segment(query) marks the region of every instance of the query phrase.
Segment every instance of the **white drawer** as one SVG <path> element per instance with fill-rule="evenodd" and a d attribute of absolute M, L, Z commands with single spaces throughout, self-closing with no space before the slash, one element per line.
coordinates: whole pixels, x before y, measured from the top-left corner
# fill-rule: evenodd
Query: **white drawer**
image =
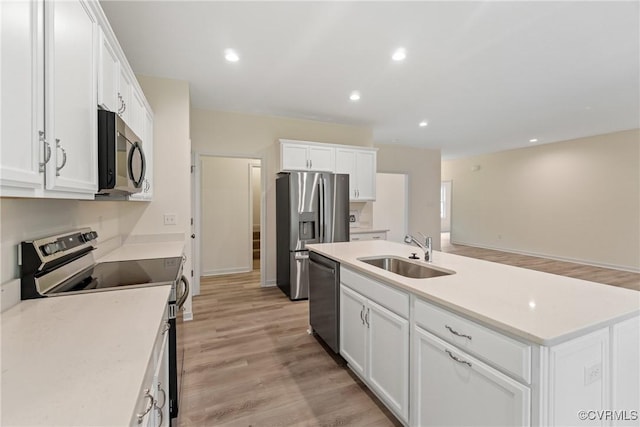
<path fill-rule="evenodd" d="M 497 366 L 530 384 L 531 378 L 531 349 L 530 345 L 515 340 L 460 316 L 416 298 L 414 309 L 414 319 L 415 323 L 445 340 L 468 352 L 476 355 Z"/>
<path fill-rule="evenodd" d="M 386 240 L 386 232 L 374 232 L 370 233 L 351 233 L 350 236 L 350 241 L 358 241 L 381 240 Z"/>
<path fill-rule="evenodd" d="M 409 295 L 406 293 L 362 275 L 356 273 L 342 266 L 340 272 L 340 282 L 369 299 L 390 310 L 406 319 L 409 317 Z"/>

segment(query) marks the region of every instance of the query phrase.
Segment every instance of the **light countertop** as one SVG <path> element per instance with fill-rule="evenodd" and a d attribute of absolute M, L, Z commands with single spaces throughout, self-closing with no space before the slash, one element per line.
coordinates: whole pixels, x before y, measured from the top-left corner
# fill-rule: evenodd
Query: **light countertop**
<path fill-rule="evenodd" d="M 640 292 L 622 288 L 485 261 L 441 252 L 433 250 L 433 267 L 456 271 L 452 275 L 426 279 L 406 278 L 362 262 L 357 258 L 388 255 L 408 258 L 412 252 L 421 252 L 418 247 L 380 240 L 307 245 L 309 249 L 338 261 L 345 266 L 379 280 L 410 292 L 426 300 L 434 302 L 483 323 L 536 344 L 553 345 L 615 322 L 640 314 Z"/>
<path fill-rule="evenodd" d="M 54 297 L 24 301 L 2 314 L 2 424 L 30 426 L 85 426 L 89 425 L 116 426 L 130 425 L 147 366 L 167 307 L 170 285 Z"/>

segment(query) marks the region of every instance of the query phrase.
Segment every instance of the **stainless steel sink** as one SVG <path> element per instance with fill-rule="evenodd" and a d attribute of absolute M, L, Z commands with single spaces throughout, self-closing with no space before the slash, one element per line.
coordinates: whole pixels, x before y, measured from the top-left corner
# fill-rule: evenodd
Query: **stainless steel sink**
<path fill-rule="evenodd" d="M 374 266 L 399 275 L 410 278 L 431 278 L 454 274 L 455 272 L 442 269 L 438 269 L 397 257 L 384 256 L 386 257 L 375 257 L 359 258 L 359 260 Z"/>

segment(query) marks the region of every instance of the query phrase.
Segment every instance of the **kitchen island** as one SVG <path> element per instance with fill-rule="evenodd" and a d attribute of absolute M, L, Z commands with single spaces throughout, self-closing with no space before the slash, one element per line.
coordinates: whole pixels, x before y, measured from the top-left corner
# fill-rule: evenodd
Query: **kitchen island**
<path fill-rule="evenodd" d="M 410 425 L 465 424 L 512 425 L 578 425 L 583 423 L 582 409 L 587 422 L 616 419 L 620 425 L 638 425 L 638 403 L 640 396 L 640 292 L 434 251 L 432 263 L 409 259 L 412 252 L 422 252 L 413 246 L 383 241 L 370 241 L 309 245 L 310 250 L 340 263 L 340 352 L 352 368 L 403 423 Z M 453 274 L 425 279 L 405 277 L 361 261 L 373 257 L 395 257 Z M 608 416 L 590 411 L 612 411 Z"/>

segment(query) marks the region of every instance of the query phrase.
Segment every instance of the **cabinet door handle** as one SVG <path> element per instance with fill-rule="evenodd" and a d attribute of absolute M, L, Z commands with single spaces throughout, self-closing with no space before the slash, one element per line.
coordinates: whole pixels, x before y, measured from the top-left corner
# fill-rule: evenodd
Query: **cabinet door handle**
<path fill-rule="evenodd" d="M 363 305 L 360 313 L 360 315 L 361 321 L 363 325 L 365 324 L 364 317 L 364 311 L 365 307 Z"/>
<path fill-rule="evenodd" d="M 369 320 L 369 315 L 370 311 L 369 308 L 367 308 L 365 316 L 365 321 L 368 328 L 370 327 Z"/>
<path fill-rule="evenodd" d="M 452 354 L 448 349 L 445 349 L 445 352 L 455 361 L 459 363 L 469 365 L 467 366 L 472 367 L 472 364 L 469 362 L 461 359 Z"/>
<path fill-rule="evenodd" d="M 310 158 L 309 163 L 310 168 L 312 168 L 312 161 Z"/>
<path fill-rule="evenodd" d="M 162 408 L 156 406 L 157 414 L 158 412 L 159 421 L 157 424 L 158 427 L 162 427 L 163 421 L 163 415 Z"/>
<path fill-rule="evenodd" d="M 472 340 L 472 337 L 469 335 L 463 334 L 456 331 L 449 326 L 447 325 L 445 325 L 446 330 L 447 329 L 453 334 L 460 337 L 466 338 L 470 340 Z"/>
<path fill-rule="evenodd" d="M 56 167 L 56 176 L 60 176 L 60 170 L 62 170 L 65 166 L 67 162 L 67 155 L 65 150 L 60 144 L 60 139 L 56 139 L 56 149 L 60 149 L 62 153 L 63 157 L 62 163 L 61 165 Z"/>
<path fill-rule="evenodd" d="M 145 415 L 146 415 L 151 411 L 155 404 L 155 401 L 153 397 L 150 393 L 150 389 L 145 389 L 145 393 L 144 398 L 149 398 L 149 404 L 145 411 L 137 414 L 137 418 L 138 424 L 141 424 Z"/>
<path fill-rule="evenodd" d="M 119 105 L 118 109 L 117 114 L 120 115 L 123 113 L 123 109 L 124 101 L 121 94 L 119 93 L 118 92 Z"/>
<path fill-rule="evenodd" d="M 161 387 L 161 383 L 159 381 L 158 383 L 158 389 L 162 394 L 163 398 L 162 405 L 158 405 L 159 400 L 156 400 L 156 405 L 159 409 L 163 409 L 165 405 L 167 400 L 166 397 L 166 391 Z"/>
<path fill-rule="evenodd" d="M 44 144 L 45 150 L 45 157 L 43 162 L 39 164 L 39 172 L 44 172 L 45 170 L 46 164 L 50 161 L 52 152 L 51 151 L 51 147 L 48 141 L 46 140 L 44 131 L 39 131 L 39 140 Z"/>

